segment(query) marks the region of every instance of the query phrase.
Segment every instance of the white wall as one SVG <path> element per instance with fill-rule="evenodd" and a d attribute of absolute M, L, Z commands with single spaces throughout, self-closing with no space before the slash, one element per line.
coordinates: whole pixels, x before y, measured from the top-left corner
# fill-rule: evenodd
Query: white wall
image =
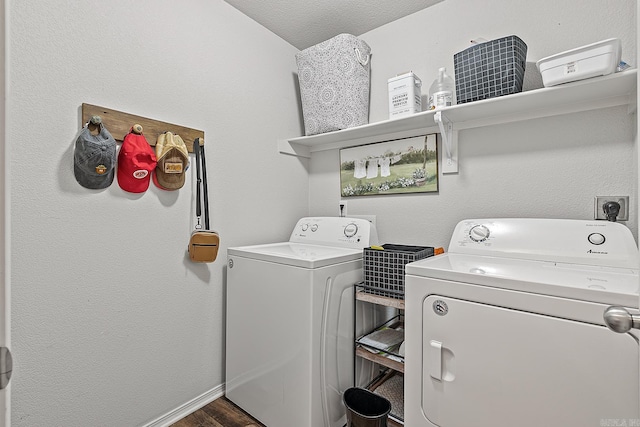
<path fill-rule="evenodd" d="M 276 139 L 285 135 L 299 135 L 302 131 L 294 78 L 296 49 L 220 0 L 84 1 L 8 0 L 7 117 L 6 141 L 9 161 L 10 245 L 12 308 L 12 338 L 15 367 L 12 382 L 12 426 L 134 426 L 148 423 L 224 383 L 224 275 L 227 246 L 287 239 L 294 221 L 308 213 L 308 171 L 306 162 L 277 154 Z M 193 222 L 193 173 L 187 172 L 188 186 L 177 192 L 163 192 L 152 186 L 143 196 L 124 193 L 116 183 L 104 191 L 85 190 L 75 181 L 72 168 L 73 143 L 80 126 L 80 106 L 84 102 L 204 130 L 213 228 L 220 232 L 222 246 L 215 264 L 194 265 L 184 257 Z"/>
<path fill-rule="evenodd" d="M 634 149 L 635 115 L 628 115 L 626 107 L 596 111 L 462 131 L 459 135 L 459 174 L 440 175 L 439 192 L 430 194 L 353 197 L 347 199 L 349 214 L 376 214 L 381 243 L 425 244 L 447 247 L 453 227 L 460 219 L 483 217 L 536 217 L 593 219 L 593 197 L 597 195 L 630 195 L 633 210 L 627 223 L 637 238 L 637 161 Z M 472 38 L 483 37 L 488 40 L 516 33 L 528 46 L 527 62 L 535 70 L 535 61 L 552 54 L 611 37 L 622 38 L 623 59 L 636 67 L 636 5 L 634 0 L 607 0 L 569 1 L 543 0 L 533 3 L 523 0 L 490 0 L 479 2 L 464 0 L 447 0 L 410 16 L 374 30 L 361 36 L 372 48 L 371 100 L 370 123 L 388 119 L 387 78 L 411 69 L 423 80 L 423 96 L 427 91 L 440 66 L 445 66 L 453 75 L 453 55 L 467 47 Z M 339 169 L 339 150 L 314 153 L 311 160 L 310 211 L 313 215 L 335 214 L 340 198 Z M 541 78 L 529 70 L 526 89 Z"/>
<path fill-rule="evenodd" d="M 8 270 L 7 253 L 7 239 L 9 227 L 7 227 L 9 216 L 7 212 L 8 202 L 6 195 L 6 183 L 5 175 L 3 172 L 0 176 L 0 198 L 2 206 L 0 209 L 0 235 L 3 243 L 0 251 L 0 345 L 11 349 L 10 334 L 10 297 L 9 293 L 10 289 L 7 285 Z M 10 424 L 10 392 L 8 388 L 4 388 L 0 393 L 0 425 L 4 426 Z M 6 39 L 5 28 L 5 0 L 0 0 L 0 63 L 5 64 L 5 43 Z M 6 140 L 4 130 L 0 134 L 0 163 L 6 171 L 6 158 L 5 154 L 6 146 L 5 142 Z M 0 88 L 1 99 L 5 99 L 6 75 L 5 66 L 0 71 L 0 81 L 2 86 Z M 6 129 L 5 114 L 5 102 L 0 102 L 0 129 Z"/>
<path fill-rule="evenodd" d="M 295 79 L 295 49 L 219 0 L 157 1 L 153 2 L 77 0 L 8 0 L 6 142 L 8 163 L 9 253 L 14 371 L 12 386 L 12 426 L 60 425 L 79 426 L 144 425 L 224 383 L 224 299 L 226 247 L 287 239 L 294 220 L 308 213 L 335 215 L 339 198 L 338 150 L 314 154 L 310 162 L 276 153 L 276 139 L 302 134 Z M 590 218 L 595 194 L 629 194 L 637 211 L 637 160 L 633 147 L 634 119 L 621 108 L 606 110 L 460 132 L 460 174 L 441 177 L 439 194 L 348 199 L 350 213 L 376 214 L 382 242 L 445 245 L 456 221 L 473 216 L 529 216 Z M 622 38 L 625 60 L 636 65 L 636 13 L 633 0 L 539 1 L 533 10 L 530 2 L 499 0 L 478 2 L 450 0 L 362 36 L 373 48 L 371 122 L 387 118 L 386 79 L 410 68 L 428 84 L 440 65 L 452 69 L 452 54 L 464 48 L 470 38 L 517 34 L 529 44 L 529 61 L 573 47 L 614 36 Z M 210 265 L 194 265 L 185 260 L 185 248 L 193 224 L 192 191 L 188 188 L 172 194 L 152 188 L 141 197 L 123 193 L 115 183 L 105 191 L 87 191 L 74 182 L 71 149 L 80 124 L 80 105 L 85 102 L 205 130 L 213 227 L 222 234 L 222 247 L 217 262 Z M 628 221 L 637 236 L 637 212 Z"/>

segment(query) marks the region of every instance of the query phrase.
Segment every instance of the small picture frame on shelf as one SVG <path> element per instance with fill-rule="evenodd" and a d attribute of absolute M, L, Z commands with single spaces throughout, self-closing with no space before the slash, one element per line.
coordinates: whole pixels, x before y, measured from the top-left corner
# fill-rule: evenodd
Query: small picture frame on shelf
<path fill-rule="evenodd" d="M 340 149 L 340 175 L 341 197 L 438 192 L 438 171 L 437 134 L 430 134 L 421 136 L 395 140 L 361 146 Z"/>

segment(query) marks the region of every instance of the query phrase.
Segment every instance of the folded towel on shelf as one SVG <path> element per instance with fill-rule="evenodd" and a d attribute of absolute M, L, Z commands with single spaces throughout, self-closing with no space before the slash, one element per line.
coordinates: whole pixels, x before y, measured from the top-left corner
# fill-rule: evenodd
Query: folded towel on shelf
<path fill-rule="evenodd" d="M 392 351 L 398 348 L 398 347 L 404 340 L 404 331 L 390 328 L 384 328 L 375 331 L 361 338 L 359 341 L 363 345 L 372 347 L 379 350 L 386 351 Z M 375 350 L 369 349 L 371 351 Z"/>

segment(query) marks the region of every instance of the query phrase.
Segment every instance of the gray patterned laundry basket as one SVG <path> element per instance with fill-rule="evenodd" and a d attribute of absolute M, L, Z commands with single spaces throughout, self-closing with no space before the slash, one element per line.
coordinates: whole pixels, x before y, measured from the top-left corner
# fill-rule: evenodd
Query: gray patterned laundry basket
<path fill-rule="evenodd" d="M 328 40 L 298 52 L 296 56 L 305 130 L 307 136 L 368 124 L 370 80 L 370 48 L 365 42 L 350 34 L 340 34 Z"/>

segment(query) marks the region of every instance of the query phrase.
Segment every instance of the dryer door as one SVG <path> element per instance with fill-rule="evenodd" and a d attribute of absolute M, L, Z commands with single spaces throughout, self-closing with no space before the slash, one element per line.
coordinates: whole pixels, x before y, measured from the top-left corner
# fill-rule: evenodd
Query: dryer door
<path fill-rule="evenodd" d="M 468 426 L 510 426 L 529 427 L 550 426 L 597 426 L 612 419 L 634 421 L 638 419 L 638 383 L 629 379 L 638 379 L 638 343 L 630 334 L 612 334 L 606 327 L 441 296 L 431 295 L 423 303 L 422 405 L 424 413 L 433 424 L 443 427 Z"/>

